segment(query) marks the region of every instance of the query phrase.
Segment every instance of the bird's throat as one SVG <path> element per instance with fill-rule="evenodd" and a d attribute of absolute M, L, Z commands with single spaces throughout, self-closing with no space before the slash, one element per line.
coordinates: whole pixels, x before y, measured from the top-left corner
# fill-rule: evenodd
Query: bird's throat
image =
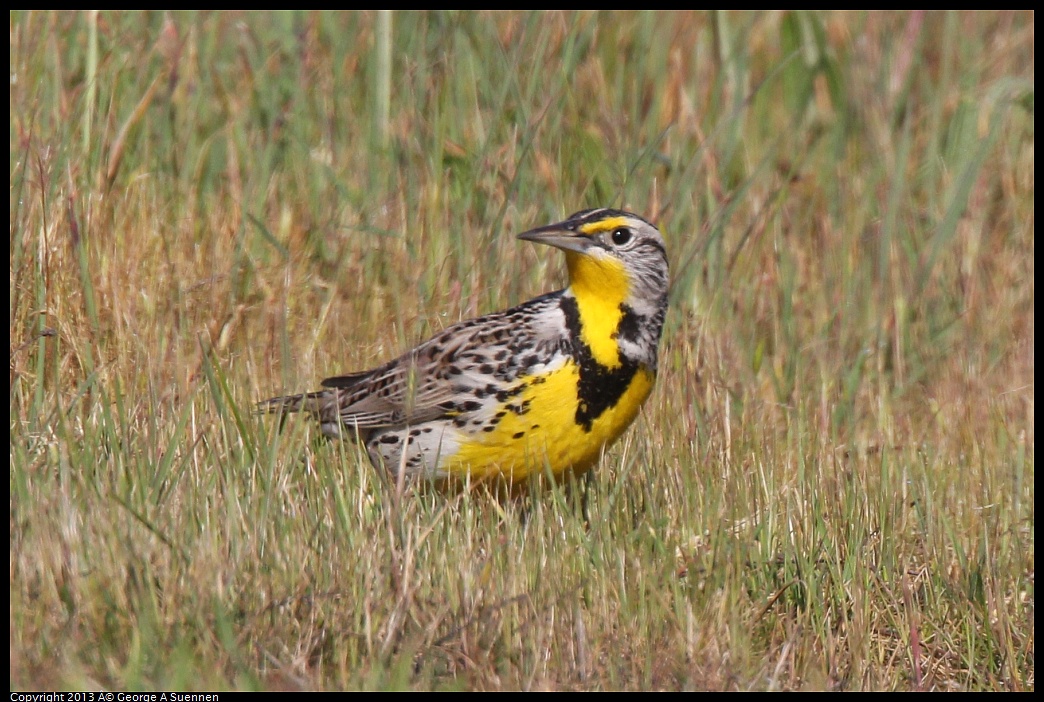
<path fill-rule="evenodd" d="M 576 300 L 580 319 L 581 340 L 590 347 L 593 358 L 600 364 L 610 369 L 619 367 L 622 363 L 616 338 L 624 312 L 622 306 L 628 297 L 630 285 L 626 271 L 621 263 L 613 258 L 596 258 L 590 255 L 567 251 L 567 262 L 570 278 L 570 288 Z"/>

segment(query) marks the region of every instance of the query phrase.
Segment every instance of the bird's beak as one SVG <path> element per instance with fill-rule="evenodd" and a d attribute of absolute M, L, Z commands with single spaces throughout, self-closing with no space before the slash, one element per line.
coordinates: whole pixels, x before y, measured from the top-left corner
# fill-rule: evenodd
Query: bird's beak
<path fill-rule="evenodd" d="M 519 239 L 553 246 L 567 251 L 571 251 L 583 254 L 599 244 L 589 236 L 576 231 L 574 222 L 568 220 L 563 222 L 544 226 L 527 231 L 518 235 Z"/>

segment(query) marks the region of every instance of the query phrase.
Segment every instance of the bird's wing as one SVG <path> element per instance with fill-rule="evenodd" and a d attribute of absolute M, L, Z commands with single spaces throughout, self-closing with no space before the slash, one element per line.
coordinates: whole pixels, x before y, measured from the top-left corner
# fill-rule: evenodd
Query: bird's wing
<path fill-rule="evenodd" d="M 347 425 L 362 428 L 393 427 L 418 424 L 439 419 L 457 416 L 461 411 L 458 405 L 462 394 L 479 382 L 488 381 L 476 368 L 475 358 L 483 354 L 493 319 L 481 318 L 483 324 L 459 325 L 452 327 L 397 359 L 370 371 L 329 378 L 321 383 L 335 399 L 341 421 Z"/>
<path fill-rule="evenodd" d="M 476 411 L 477 406 L 496 402 L 501 390 L 509 392 L 522 376 L 558 354 L 565 323 L 559 308 L 561 291 L 547 294 L 511 309 L 456 324 L 398 358 L 373 370 L 329 378 L 323 381 L 320 415 L 332 418 L 335 413 L 343 424 L 362 429 L 403 426 L 456 417 L 465 412 Z"/>

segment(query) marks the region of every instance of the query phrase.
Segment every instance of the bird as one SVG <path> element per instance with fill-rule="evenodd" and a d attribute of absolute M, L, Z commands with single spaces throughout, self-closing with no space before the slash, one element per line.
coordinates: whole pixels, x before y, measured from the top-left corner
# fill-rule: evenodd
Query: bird
<path fill-rule="evenodd" d="M 511 308 L 454 324 L 395 359 L 373 369 L 324 379 L 318 391 L 267 399 L 257 404 L 260 414 L 305 412 L 317 418 L 324 436 L 359 440 L 375 467 L 394 477 L 473 481 L 497 480 L 524 486 L 536 476 L 550 474 L 555 479 L 587 473 L 599 460 L 603 450 L 627 429 L 650 394 L 657 376 L 658 348 L 668 305 L 669 267 L 664 239 L 655 225 L 638 215 L 615 208 L 583 209 L 562 221 L 522 232 L 517 239 L 553 246 L 565 252 L 569 281 L 566 288 L 540 296 Z"/>

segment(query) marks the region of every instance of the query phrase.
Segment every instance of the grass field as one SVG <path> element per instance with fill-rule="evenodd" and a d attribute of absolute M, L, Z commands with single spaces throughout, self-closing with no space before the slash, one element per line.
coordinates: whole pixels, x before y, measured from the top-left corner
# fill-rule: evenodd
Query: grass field
<path fill-rule="evenodd" d="M 10 631 L 11 689 L 669 689 L 1034 690 L 1034 17 L 1032 13 L 158 13 L 17 12 L 10 17 Z M 626 207 L 658 222 L 669 246 L 673 286 L 657 385 L 640 418 L 583 485 L 549 487 L 521 501 L 500 502 L 481 492 L 448 496 L 386 484 L 352 442 L 326 443 L 303 417 L 279 422 L 251 414 L 256 399 L 315 388 L 321 377 L 376 365 L 457 320 L 503 308 L 565 284 L 562 254 L 515 240 L 514 234 L 592 206 Z"/>

